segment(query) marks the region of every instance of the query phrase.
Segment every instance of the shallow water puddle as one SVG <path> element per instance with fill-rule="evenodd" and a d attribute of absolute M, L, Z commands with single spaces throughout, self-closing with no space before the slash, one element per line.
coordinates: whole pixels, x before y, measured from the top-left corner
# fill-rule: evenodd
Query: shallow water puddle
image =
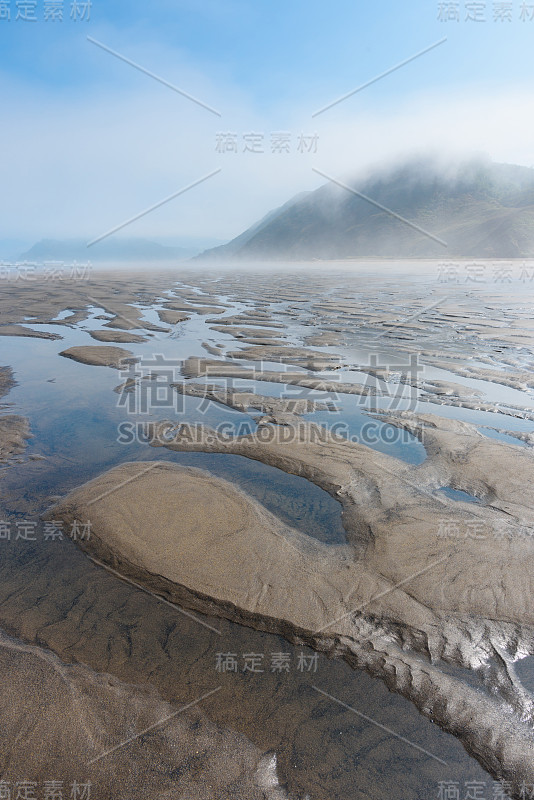
<path fill-rule="evenodd" d="M 452 500 L 478 504 L 482 502 L 480 499 L 464 491 L 445 486 L 446 487 L 441 487 L 437 490 Z"/>

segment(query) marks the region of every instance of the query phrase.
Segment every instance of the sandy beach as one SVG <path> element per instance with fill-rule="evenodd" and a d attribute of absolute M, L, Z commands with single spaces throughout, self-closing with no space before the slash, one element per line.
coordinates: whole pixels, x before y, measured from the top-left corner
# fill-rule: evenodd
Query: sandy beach
<path fill-rule="evenodd" d="M 40 722 L 35 732 L 64 754 L 53 767 L 68 783 L 84 777 L 100 787 L 100 797 L 127 797 L 142 770 L 150 769 L 151 796 L 310 798 L 323 797 L 380 798 L 384 788 L 373 787 L 373 724 L 363 735 L 358 764 L 337 773 L 333 763 L 355 745 L 354 739 L 332 743 L 325 770 L 311 768 L 347 681 L 364 682 L 359 707 L 374 719 L 389 696 L 395 717 L 380 723 L 393 733 L 381 741 L 392 787 L 403 780 L 408 798 L 433 791 L 445 774 L 464 780 L 505 781 L 513 798 L 532 780 L 532 695 L 519 676 L 534 652 L 531 568 L 534 529 L 532 327 L 519 287 L 442 287 L 431 265 L 388 265 L 390 277 L 373 279 L 369 264 L 333 265 L 329 271 L 296 268 L 291 276 L 274 268 L 248 272 L 204 270 L 124 276 L 121 272 L 96 274 L 87 281 L 13 285 L 0 301 L 0 330 L 8 344 L 0 373 L 4 404 L 0 417 L 4 517 L 13 530 L 5 544 L 5 586 L 0 611 L 3 657 L 17 660 L 17 684 L 3 710 L 6 731 L 32 715 Z M 252 653 L 272 640 L 272 648 L 324 658 L 323 675 L 263 670 L 265 683 L 249 686 L 255 671 L 227 675 L 214 667 L 216 653 Z M 136 743 L 109 762 L 81 768 L 102 750 L 197 700 L 199 705 L 159 732 L 148 750 Z M 45 675 L 47 714 L 66 721 L 49 732 L 36 682 L 36 669 L 63 676 L 70 688 L 65 698 Z M 305 718 L 295 710 L 302 696 L 323 727 L 301 738 Z M 89 727 L 79 742 L 69 730 L 76 696 Z M 45 781 L 45 763 L 37 757 L 27 761 L 28 778 Z M 23 766 L 12 757 L 7 732 L 1 746 L 13 779 Z M 294 709 L 297 728 L 279 729 L 284 707 Z M 35 520 L 34 536 L 14 538 L 25 518 Z M 82 520 L 90 521 L 90 536 L 79 535 Z M 50 525 L 64 531 L 53 543 Z M 297 735 L 301 756 L 290 756 Z M 49 539 L 35 532 L 47 524 Z M 266 707 L 273 724 L 261 722 Z M 218 642 L 223 625 L 228 643 Z"/>

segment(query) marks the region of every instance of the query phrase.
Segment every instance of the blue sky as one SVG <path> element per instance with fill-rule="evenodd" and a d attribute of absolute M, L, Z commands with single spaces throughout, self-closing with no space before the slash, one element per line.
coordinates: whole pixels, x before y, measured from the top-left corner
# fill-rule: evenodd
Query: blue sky
<path fill-rule="evenodd" d="M 8 0 L 12 19 L 0 19 L 0 94 L 3 108 L 0 144 L 9 157 L 0 166 L 3 193 L 0 240 L 100 234 L 218 168 L 218 175 L 130 226 L 125 234 L 166 238 L 185 236 L 231 237 L 297 192 L 314 188 L 322 182 L 311 167 L 342 177 L 405 153 L 432 150 L 445 159 L 449 153 L 481 151 L 498 160 L 534 165 L 532 138 L 534 2 L 485 3 L 486 22 L 467 21 L 469 2 L 442 4 L 428 0 L 385 2 L 277 0 L 111 0 L 93 0 L 89 19 L 70 19 L 71 0 L 64 0 L 63 22 L 43 21 L 46 0 L 35 0 L 36 22 L 17 20 L 17 0 Z M 314 119 L 311 113 L 443 38 L 448 41 Z M 220 111 L 219 118 L 88 41 L 89 36 Z M 291 133 L 291 152 L 269 153 L 270 136 L 277 130 Z M 217 151 L 217 135 L 227 131 L 236 134 L 238 153 Z M 243 152 L 245 133 L 262 133 L 265 153 Z M 299 136 L 317 134 L 316 152 L 296 152 Z M 457 6 L 460 22 L 438 20 L 446 4 L 451 14 Z M 512 21 L 494 21 L 494 14 L 507 15 L 510 6 Z"/>

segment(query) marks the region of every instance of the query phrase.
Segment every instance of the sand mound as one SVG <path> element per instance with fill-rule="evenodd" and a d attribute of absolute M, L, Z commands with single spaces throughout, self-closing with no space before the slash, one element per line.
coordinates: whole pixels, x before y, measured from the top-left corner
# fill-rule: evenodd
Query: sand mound
<path fill-rule="evenodd" d="M 298 423 L 290 445 L 273 437 L 265 441 L 260 433 L 223 440 L 213 430 L 194 442 L 177 432 L 175 438 L 158 443 L 178 451 L 199 450 L 244 455 L 310 479 L 342 501 L 348 546 L 326 546 L 287 526 L 246 495 L 208 473 L 160 462 L 123 464 L 76 490 L 49 512 L 49 519 L 91 519 L 94 535 L 79 544 L 107 565 L 176 603 L 276 633 L 362 667 L 416 704 L 423 714 L 460 739 L 468 751 L 497 778 L 511 781 L 518 797 L 521 781 L 532 782 L 534 704 L 515 676 L 513 660 L 534 650 L 531 578 L 532 540 L 522 531 L 534 528 L 530 487 L 524 481 L 534 473 L 534 458 L 523 450 L 483 438 L 468 424 L 399 414 L 389 420 L 425 436 L 429 457 L 419 468 L 338 438 L 312 443 L 313 424 Z M 485 506 L 451 501 L 433 491 L 446 483 L 478 494 Z M 443 669 L 443 662 L 476 671 L 480 687 Z"/>
<path fill-rule="evenodd" d="M 97 346 L 90 345 L 73 347 L 58 353 L 62 356 L 84 364 L 99 366 L 106 366 L 118 369 L 121 367 L 125 359 L 129 359 L 133 356 L 132 352 L 119 347 L 108 346 Z"/>

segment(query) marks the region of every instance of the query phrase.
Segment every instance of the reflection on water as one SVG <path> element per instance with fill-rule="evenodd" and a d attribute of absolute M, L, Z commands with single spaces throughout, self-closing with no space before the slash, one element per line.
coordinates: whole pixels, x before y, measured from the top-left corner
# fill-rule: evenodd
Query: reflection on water
<path fill-rule="evenodd" d="M 412 434 L 402 429 L 375 419 L 363 410 L 358 402 L 359 398 L 348 395 L 339 397 L 338 403 L 341 407 L 337 418 L 332 412 L 322 411 L 307 415 L 307 419 L 321 423 L 335 434 L 349 438 L 351 441 L 365 445 L 375 450 L 415 465 L 421 464 L 426 459 L 426 452 L 422 443 Z"/>
<path fill-rule="evenodd" d="M 437 797 L 439 781 L 491 781 L 457 741 L 426 720 L 402 697 L 389 693 L 383 684 L 337 660 L 330 661 L 283 639 L 220 620 L 201 618 L 221 631 L 221 636 L 93 565 L 70 541 L 46 542 L 38 538 L 36 542 L 0 541 L 0 628 L 54 650 L 63 660 L 85 662 L 98 671 L 109 671 L 126 682 L 154 685 L 163 697 L 178 704 L 192 686 L 223 687 L 212 706 L 215 722 L 246 734 L 260 749 L 277 751 L 280 774 L 296 798 L 355 800 L 393 798 L 408 800 Z M 114 370 L 83 365 L 57 356 L 66 347 L 94 343 L 87 331 L 101 326 L 102 309 L 92 308 L 89 320 L 76 327 L 52 325 L 38 327 L 65 336 L 61 341 L 10 338 L 3 361 L 12 365 L 19 384 L 7 398 L 17 412 L 29 416 L 33 435 L 27 454 L 44 456 L 45 460 L 27 460 L 8 471 L 3 479 L 2 518 L 12 522 L 39 517 L 54 495 L 62 495 L 114 465 L 127 461 L 165 460 L 178 464 L 203 468 L 235 483 L 287 523 L 329 544 L 345 542 L 339 503 L 321 489 L 303 479 L 242 457 L 216 454 L 174 453 L 134 440 L 127 444 L 118 442 L 118 427 L 129 411 L 112 390 L 125 378 Z M 426 458 L 422 444 L 410 434 L 372 418 L 355 396 L 337 396 L 338 412 L 319 411 L 305 417 L 328 427 L 340 420 L 350 437 L 390 455 L 418 465 Z M 205 316 L 193 314 L 190 320 L 172 328 L 173 334 L 150 335 L 149 342 L 125 346 L 139 356 L 175 359 L 178 380 L 181 358 L 206 354 L 201 342 L 214 338 L 234 348 L 236 342 L 227 334 L 214 335 Z M 256 428 L 250 417 L 217 404 L 174 395 L 171 407 L 130 417 L 137 422 L 166 418 L 216 425 L 223 422 Z M 314 685 L 399 735 L 405 742 L 316 692 Z M 476 412 L 425 404 L 419 409 L 470 420 Z M 247 381 L 254 391 L 275 397 L 288 391 L 280 384 Z M 411 741 L 448 763 L 446 767 L 409 745 Z M 274 654 L 284 654 L 287 668 L 272 669 Z M 444 488 L 450 498 L 475 501 L 467 494 Z M 223 316 L 244 310 L 246 303 L 230 303 Z M 143 307 L 146 321 L 160 324 L 155 310 Z M 256 654 L 257 670 L 246 669 L 246 655 Z M 224 662 L 237 666 L 224 671 L 222 654 L 233 655 Z M 297 339 L 301 329 L 284 331 Z M 313 399 L 318 394 L 307 390 L 303 395 Z"/>
<path fill-rule="evenodd" d="M 534 656 L 529 656 L 518 661 L 515 665 L 515 669 L 518 677 L 525 689 L 534 695 Z"/>
<path fill-rule="evenodd" d="M 480 499 L 464 491 L 445 486 L 446 487 L 441 487 L 437 490 L 449 498 L 455 501 L 460 501 L 478 504 L 482 503 Z"/>

